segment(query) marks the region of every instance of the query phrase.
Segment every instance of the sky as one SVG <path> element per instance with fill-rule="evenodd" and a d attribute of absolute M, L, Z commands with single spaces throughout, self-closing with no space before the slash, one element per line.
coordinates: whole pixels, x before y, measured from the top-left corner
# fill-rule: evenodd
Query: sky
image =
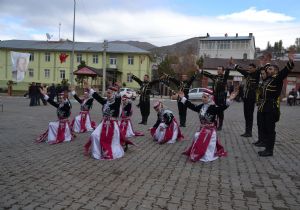
<path fill-rule="evenodd" d="M 295 39 L 300 36 L 300 0 L 253 0 L 249 1 L 243 0 L 146 0 L 76 0 L 75 41 L 90 42 L 101 42 L 105 39 L 109 41 L 119 40 L 124 41 L 132 40 L 150 43 L 157 46 L 164 46 L 173 44 L 193 37 L 204 36 L 208 33 L 212 36 L 223 36 L 227 34 L 234 37 L 237 32 L 239 36 L 247 36 L 252 32 L 255 38 L 256 47 L 265 49 L 269 40 L 272 46 L 277 41 L 282 40 L 285 48 L 295 43 Z M 46 32 L 52 36 L 51 40 L 56 41 L 60 38 L 72 40 L 73 30 L 74 0 L 0 0 L 0 40 L 18 39 L 23 40 L 46 40 Z"/>

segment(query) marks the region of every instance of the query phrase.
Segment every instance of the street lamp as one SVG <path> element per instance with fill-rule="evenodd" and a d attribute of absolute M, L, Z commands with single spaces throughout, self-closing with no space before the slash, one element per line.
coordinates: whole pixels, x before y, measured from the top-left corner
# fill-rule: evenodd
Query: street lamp
<path fill-rule="evenodd" d="M 73 36 L 72 51 L 71 57 L 70 72 L 70 80 L 72 86 L 73 84 L 73 76 L 74 60 L 74 56 L 75 40 L 75 18 L 76 4 L 76 0 L 74 0 L 74 11 L 73 26 Z"/>
<path fill-rule="evenodd" d="M 104 97 L 106 86 L 106 51 L 108 47 L 108 41 L 106 40 L 104 40 L 103 45 L 103 59 L 102 66 L 103 64 L 102 70 L 103 68 L 103 73 L 102 78 L 103 76 L 102 87 L 102 94 Z"/>

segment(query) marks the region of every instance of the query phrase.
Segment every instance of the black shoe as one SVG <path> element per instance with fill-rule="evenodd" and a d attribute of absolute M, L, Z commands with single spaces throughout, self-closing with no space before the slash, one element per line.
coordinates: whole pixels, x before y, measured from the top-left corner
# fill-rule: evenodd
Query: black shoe
<path fill-rule="evenodd" d="M 264 151 L 260 151 L 259 150 L 258 155 L 264 157 L 270 156 L 273 156 L 273 152 L 269 150 L 265 150 Z"/>
<path fill-rule="evenodd" d="M 240 136 L 244 137 L 252 137 L 252 134 L 249 133 L 245 133 Z"/>
<path fill-rule="evenodd" d="M 185 125 L 181 125 L 178 127 L 187 127 Z"/>
<path fill-rule="evenodd" d="M 266 147 L 266 144 L 264 142 L 260 142 L 256 144 L 253 144 L 257 147 Z"/>
<path fill-rule="evenodd" d="M 125 144 L 124 151 L 125 153 L 128 149 L 128 144 Z"/>
<path fill-rule="evenodd" d="M 137 124 L 144 124 L 144 122 L 142 121 Z"/>
<path fill-rule="evenodd" d="M 258 144 L 263 141 L 259 140 L 256 140 L 258 141 L 251 143 L 254 145 Z"/>
<path fill-rule="evenodd" d="M 146 125 L 147 125 L 147 122 L 144 122 L 141 124 Z"/>

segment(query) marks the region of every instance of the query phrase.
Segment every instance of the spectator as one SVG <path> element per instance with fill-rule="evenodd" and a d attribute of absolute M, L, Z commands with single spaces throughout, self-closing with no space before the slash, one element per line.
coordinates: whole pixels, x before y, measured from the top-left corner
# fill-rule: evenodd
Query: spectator
<path fill-rule="evenodd" d="M 297 92 L 296 92 L 294 88 L 289 92 L 289 93 L 287 101 L 290 106 L 295 105 L 296 105 Z"/>

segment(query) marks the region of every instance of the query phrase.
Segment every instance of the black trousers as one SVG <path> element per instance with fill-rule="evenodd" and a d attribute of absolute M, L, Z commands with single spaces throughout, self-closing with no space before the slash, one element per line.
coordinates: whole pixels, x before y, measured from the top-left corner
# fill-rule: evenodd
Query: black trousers
<path fill-rule="evenodd" d="M 262 131 L 264 139 L 264 143 L 266 144 L 266 150 L 271 151 L 273 151 L 275 143 L 276 134 L 275 129 L 277 120 L 278 122 L 278 117 L 279 113 L 276 111 L 271 111 L 269 112 L 262 112 Z"/>
<path fill-rule="evenodd" d="M 186 122 L 187 108 L 188 107 L 184 104 L 180 102 L 177 103 L 179 112 L 180 125 L 181 125 L 185 126 Z"/>
<path fill-rule="evenodd" d="M 139 107 L 140 105 L 140 110 L 142 117 L 142 122 L 147 122 L 148 117 L 150 113 L 150 100 L 140 100 Z"/>
<path fill-rule="evenodd" d="M 216 105 L 220 106 L 224 106 L 222 105 L 226 104 L 227 92 L 221 92 L 214 95 L 215 99 L 215 101 Z M 224 117 L 224 111 L 219 111 L 217 114 L 217 116 L 218 128 L 222 128 Z"/>
<path fill-rule="evenodd" d="M 255 98 L 244 98 L 244 110 L 245 126 L 245 133 L 252 134 L 253 120 L 253 115 L 255 107 Z"/>
<path fill-rule="evenodd" d="M 257 111 L 257 120 L 258 136 L 258 141 L 260 142 L 264 142 L 264 138 L 263 134 L 264 136 L 263 127 L 263 116 L 262 112 Z"/>

